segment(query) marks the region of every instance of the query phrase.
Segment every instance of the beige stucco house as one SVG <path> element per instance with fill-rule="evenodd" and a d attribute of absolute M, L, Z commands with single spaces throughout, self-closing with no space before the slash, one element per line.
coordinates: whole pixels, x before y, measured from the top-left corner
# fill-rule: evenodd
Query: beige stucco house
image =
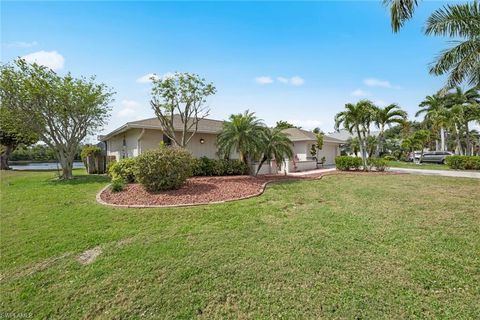
<path fill-rule="evenodd" d="M 143 120 L 129 122 L 107 134 L 99 137 L 100 141 L 104 142 L 107 156 L 115 157 L 118 160 L 137 156 L 146 150 L 158 148 L 162 141 L 169 145 L 169 138 L 163 134 L 160 122 L 156 117 Z M 313 133 L 305 130 L 294 128 L 283 130 L 288 135 L 292 142 L 292 150 L 294 154 L 294 158 L 281 165 L 281 172 L 290 172 L 310 170 L 317 168 L 317 161 L 310 154 L 311 146 L 316 143 L 316 138 Z M 197 132 L 190 141 L 187 147 L 195 158 L 206 157 L 214 159 L 218 157 L 216 143 L 217 134 L 223 129 L 223 121 L 208 119 L 204 119 L 198 122 L 198 128 Z M 324 136 L 324 145 L 322 149 L 317 152 L 317 159 L 325 158 L 325 165 L 333 165 L 335 157 L 340 154 L 339 147 L 344 141 L 327 136 Z M 270 166 L 264 165 L 260 173 L 277 172 L 276 167 L 274 163 Z M 179 137 L 181 133 L 182 124 L 179 118 L 175 116 L 174 121 L 174 127 L 178 129 Z M 238 158 L 238 155 L 232 153 L 231 158 Z"/>

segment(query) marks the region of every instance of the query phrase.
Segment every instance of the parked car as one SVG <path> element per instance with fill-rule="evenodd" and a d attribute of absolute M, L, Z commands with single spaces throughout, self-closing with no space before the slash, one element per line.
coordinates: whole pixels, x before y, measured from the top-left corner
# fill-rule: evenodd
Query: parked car
<path fill-rule="evenodd" d="M 426 162 L 439 163 L 444 164 L 445 162 L 446 157 L 449 156 L 453 155 L 453 153 L 448 151 L 431 151 L 429 152 L 425 152 L 423 155 L 423 159 L 422 157 L 421 162 Z"/>

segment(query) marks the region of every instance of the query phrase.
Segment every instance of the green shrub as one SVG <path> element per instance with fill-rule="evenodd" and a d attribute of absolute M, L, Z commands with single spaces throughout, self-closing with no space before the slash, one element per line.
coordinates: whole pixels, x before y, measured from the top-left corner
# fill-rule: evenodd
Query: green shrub
<path fill-rule="evenodd" d="M 117 162 L 110 162 L 108 168 L 108 173 L 112 178 L 114 180 L 122 180 L 126 183 L 132 183 L 136 181 L 136 176 L 137 168 L 136 163 L 136 158 L 126 158 L 121 160 Z"/>
<path fill-rule="evenodd" d="M 192 164 L 192 172 L 193 176 L 213 176 L 236 175 L 244 175 L 249 173 L 249 167 L 239 160 L 214 159 L 210 159 L 206 157 L 203 157 L 198 159 L 193 159 Z"/>
<path fill-rule="evenodd" d="M 376 171 L 382 172 L 386 170 L 388 166 L 388 163 L 386 159 L 376 158 L 369 158 L 368 160 L 368 164 L 372 169 L 373 167 L 377 170 Z"/>
<path fill-rule="evenodd" d="M 137 181 L 143 185 L 148 192 L 158 192 L 164 190 L 178 189 L 186 182 L 187 178 L 191 176 L 192 172 L 192 156 L 187 150 L 175 147 L 165 147 L 154 150 L 148 150 L 137 157 Z"/>
<path fill-rule="evenodd" d="M 387 155 L 382 158 L 386 161 L 395 161 L 398 159 L 394 156 L 390 155 Z"/>
<path fill-rule="evenodd" d="M 112 180 L 111 186 L 110 187 L 112 192 L 114 192 L 114 193 L 123 191 L 124 187 L 124 181 L 122 180 Z"/>
<path fill-rule="evenodd" d="M 453 156 L 450 156 L 446 157 L 446 163 L 449 167 L 453 169 L 464 170 L 480 170 L 480 156 L 462 156 L 457 155 Z"/>
<path fill-rule="evenodd" d="M 357 170 L 362 166 L 362 159 L 358 157 L 348 156 L 337 156 L 335 159 L 336 168 L 342 171 Z"/>
<path fill-rule="evenodd" d="M 87 145 L 81 149 L 81 158 L 84 162 L 86 158 L 90 156 L 96 156 L 101 154 L 101 149 L 97 146 Z"/>

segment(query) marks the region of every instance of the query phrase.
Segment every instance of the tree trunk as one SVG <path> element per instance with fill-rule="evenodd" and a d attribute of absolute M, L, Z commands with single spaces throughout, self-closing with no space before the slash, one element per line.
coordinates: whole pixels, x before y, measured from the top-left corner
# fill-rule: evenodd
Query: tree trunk
<path fill-rule="evenodd" d="M 0 170 L 10 170 L 10 168 L 8 162 L 9 158 L 15 147 L 14 145 L 2 145 L 2 152 L 0 155 Z"/>
<path fill-rule="evenodd" d="M 359 145 L 362 158 L 363 165 L 363 169 L 364 171 L 368 171 L 367 163 L 366 158 L 366 151 L 365 149 L 366 147 L 362 138 L 359 128 L 358 127 L 356 128 L 357 132 L 357 136 L 359 140 Z"/>
<path fill-rule="evenodd" d="M 465 134 L 466 146 L 466 150 L 465 155 L 470 156 L 471 154 L 471 147 L 470 136 L 468 120 L 465 124 L 465 130 L 466 130 Z"/>
<path fill-rule="evenodd" d="M 455 125 L 456 139 L 456 147 L 455 154 L 460 155 L 462 155 L 463 154 L 462 149 L 460 137 L 460 133 L 457 125 Z"/>
<path fill-rule="evenodd" d="M 438 151 L 439 151 L 439 142 L 437 138 L 435 141 L 435 150 Z"/>
<path fill-rule="evenodd" d="M 445 143 L 445 131 L 443 127 L 440 128 L 441 142 L 441 151 L 445 151 L 446 150 Z"/>
<path fill-rule="evenodd" d="M 380 157 L 380 154 L 383 150 L 383 144 L 384 136 L 383 138 L 384 132 L 384 127 L 382 126 L 379 133 L 378 138 L 377 149 L 376 147 L 375 157 L 378 158 Z"/>
<path fill-rule="evenodd" d="M 267 157 L 263 157 L 257 168 L 256 173 L 255 171 L 255 176 L 257 176 L 262 166 L 267 159 L 265 158 Z"/>

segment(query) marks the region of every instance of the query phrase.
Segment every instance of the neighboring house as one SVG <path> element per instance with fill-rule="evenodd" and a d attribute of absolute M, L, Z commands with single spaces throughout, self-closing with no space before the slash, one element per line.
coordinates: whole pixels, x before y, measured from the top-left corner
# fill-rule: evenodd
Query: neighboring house
<path fill-rule="evenodd" d="M 100 141 L 104 142 L 107 156 L 113 156 L 118 160 L 137 156 L 146 150 L 158 148 L 162 141 L 167 145 L 171 143 L 170 139 L 163 134 L 160 122 L 157 118 L 152 118 L 148 119 L 130 122 L 105 135 L 97 137 Z M 294 155 L 294 159 L 289 160 L 287 165 L 283 165 L 281 171 L 291 172 L 315 169 L 317 165 L 317 161 L 312 159 L 310 153 L 311 145 L 316 143 L 316 136 L 311 132 L 295 128 L 291 128 L 284 131 L 292 141 L 292 148 Z M 224 121 L 208 119 L 199 120 L 197 132 L 190 141 L 187 148 L 195 158 L 206 157 L 214 159 L 218 157 L 216 143 L 217 135 L 222 130 Z M 339 155 L 339 145 L 345 142 L 325 135 L 323 149 L 318 151 L 317 159 L 326 158 L 325 164 L 330 165 L 334 164 L 335 156 Z M 178 136 L 181 136 L 182 123 L 177 116 L 174 119 L 174 126 L 178 131 Z M 275 172 L 277 171 L 266 164 L 260 173 L 264 173 L 270 171 Z M 238 155 L 232 153 L 231 158 L 238 158 Z"/>

